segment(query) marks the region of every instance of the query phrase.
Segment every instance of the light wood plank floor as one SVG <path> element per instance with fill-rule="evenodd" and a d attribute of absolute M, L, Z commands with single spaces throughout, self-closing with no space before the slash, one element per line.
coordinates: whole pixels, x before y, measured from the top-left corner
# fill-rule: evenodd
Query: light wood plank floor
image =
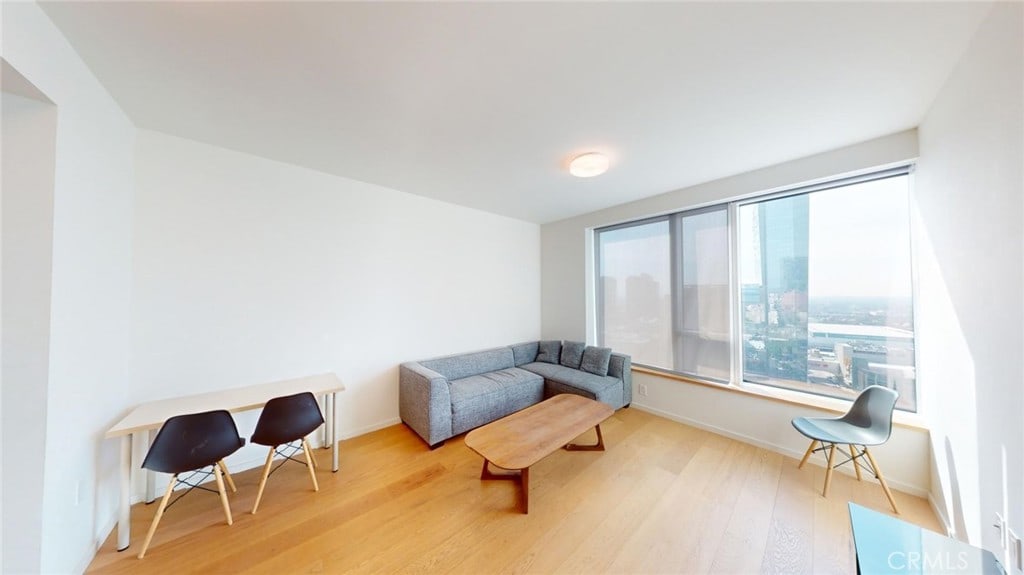
<path fill-rule="evenodd" d="M 116 533 L 110 536 L 88 569 L 92 573 L 370 573 L 855 573 L 847 500 L 884 512 L 891 512 L 876 481 L 836 473 L 828 499 L 820 496 L 825 470 L 816 464 L 797 471 L 797 460 L 632 409 L 624 409 L 602 424 L 607 452 L 557 452 L 531 468 L 531 514 L 518 513 L 516 484 L 505 481 L 479 481 L 482 460 L 465 446 L 461 435 L 434 452 L 401 424 L 341 443 L 339 473 L 329 472 L 330 451 L 318 450 L 320 493 L 313 493 L 305 467 L 290 462 L 271 476 L 258 515 L 249 514 L 259 481 L 259 469 L 234 474 L 239 492 L 230 496 L 235 525 L 226 526 L 217 495 L 198 490 L 167 511 L 144 560 L 135 558 L 157 506 L 137 504 L 132 511 L 132 547 L 124 553 L 115 552 Z M 938 532 L 940 526 L 925 500 L 896 491 L 903 518 Z"/>

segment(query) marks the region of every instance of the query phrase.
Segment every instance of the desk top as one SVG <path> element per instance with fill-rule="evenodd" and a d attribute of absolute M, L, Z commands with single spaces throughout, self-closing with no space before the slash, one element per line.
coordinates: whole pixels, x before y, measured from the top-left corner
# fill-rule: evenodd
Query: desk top
<path fill-rule="evenodd" d="M 1002 566 L 991 552 L 919 527 L 885 514 L 874 511 L 850 502 L 849 509 L 859 573 L 865 575 L 896 573 L 903 575 L 918 574 L 965 574 L 1006 575 Z"/>
<path fill-rule="evenodd" d="M 222 409 L 233 413 L 262 407 L 269 399 L 308 391 L 316 395 L 341 391 L 346 389 L 338 377 L 333 372 L 311 376 L 185 396 L 152 401 L 138 405 L 121 420 L 106 432 L 105 437 L 111 438 L 160 427 L 168 418 L 177 415 Z"/>

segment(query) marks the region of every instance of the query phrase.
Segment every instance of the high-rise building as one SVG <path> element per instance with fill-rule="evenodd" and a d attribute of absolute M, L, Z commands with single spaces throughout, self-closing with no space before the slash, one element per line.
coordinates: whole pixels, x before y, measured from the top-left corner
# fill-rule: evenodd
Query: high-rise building
<path fill-rule="evenodd" d="M 757 235 L 758 259 L 760 266 L 760 303 L 766 322 L 752 331 L 760 331 L 760 338 L 765 344 L 757 359 L 748 362 L 745 366 L 747 372 L 796 381 L 807 381 L 807 349 L 809 198 L 805 194 L 755 204 L 757 218 L 752 218 Z"/>

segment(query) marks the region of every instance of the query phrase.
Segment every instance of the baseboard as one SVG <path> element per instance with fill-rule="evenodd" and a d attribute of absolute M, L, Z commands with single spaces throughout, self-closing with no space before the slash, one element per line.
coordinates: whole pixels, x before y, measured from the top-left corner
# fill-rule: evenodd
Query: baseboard
<path fill-rule="evenodd" d="M 95 557 L 95 554 L 99 549 L 102 544 L 102 540 L 93 552 L 85 554 L 82 559 L 78 563 L 79 567 L 73 572 L 77 573 L 82 573 L 84 574 Z"/>
<path fill-rule="evenodd" d="M 117 522 L 117 514 L 115 510 L 115 513 L 109 515 L 103 525 L 96 532 L 97 538 L 94 542 L 94 551 L 83 558 L 84 563 L 80 561 L 79 568 L 74 572 L 79 573 L 85 573 L 95 556 L 95 552 L 99 550 L 110 535 L 116 528 Z"/>
<path fill-rule="evenodd" d="M 99 537 L 95 542 L 95 546 L 97 550 L 101 547 L 111 532 L 116 528 L 117 520 L 116 513 L 109 516 L 104 525 L 96 532 Z M 79 572 L 84 572 L 84 568 Z M 88 563 L 84 566 L 87 567 Z M 91 558 L 89 560 L 91 563 Z"/>
<path fill-rule="evenodd" d="M 106 520 L 96 532 L 97 537 L 94 541 L 94 548 L 92 552 L 84 554 L 78 562 L 78 567 L 73 571 L 76 573 L 85 573 L 91 563 L 94 559 L 97 552 L 116 527 L 117 520 L 116 511 L 108 516 Z"/>
<path fill-rule="evenodd" d="M 932 510 L 941 523 L 946 535 L 949 537 L 956 538 L 956 532 L 946 514 L 944 505 L 939 505 L 930 491 L 927 496 L 927 500 Z"/>
<path fill-rule="evenodd" d="M 663 411 L 634 401 L 632 407 L 651 414 L 704 430 L 800 460 L 803 456 L 803 451 L 797 451 L 753 437 L 715 426 L 675 414 Z M 923 498 L 929 497 L 930 493 L 920 487 L 886 477 L 887 482 L 891 487 L 903 492 Z M 854 477 L 853 470 L 842 467 L 837 470 Z"/>
<path fill-rule="evenodd" d="M 376 431 L 401 423 L 400 417 L 395 417 L 384 421 L 358 428 L 343 436 L 342 439 L 349 439 L 367 434 Z"/>

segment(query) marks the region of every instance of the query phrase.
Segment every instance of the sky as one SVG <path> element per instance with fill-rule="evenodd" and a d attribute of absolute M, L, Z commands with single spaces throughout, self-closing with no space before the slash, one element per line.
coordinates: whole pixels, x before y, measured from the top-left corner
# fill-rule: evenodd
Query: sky
<path fill-rule="evenodd" d="M 907 297 L 911 295 L 911 264 L 910 260 L 908 176 L 899 176 L 814 193 L 809 200 L 809 297 L 849 296 L 854 297 Z M 660 283 L 662 293 L 668 293 L 670 283 L 668 221 L 602 233 L 601 254 L 607 268 L 620 278 L 647 273 Z M 759 284 L 760 267 L 755 250 L 743 248 L 753 235 L 756 204 L 748 204 L 739 210 L 740 237 L 740 283 Z"/>
<path fill-rule="evenodd" d="M 811 194 L 809 205 L 808 288 L 810 297 L 846 296 L 857 297 L 907 297 L 911 295 L 911 274 L 909 224 L 908 176 L 899 176 Z M 758 284 L 760 269 L 754 250 L 741 250 L 741 277 L 744 284 Z M 741 247 L 748 241 L 753 229 L 752 220 L 756 211 L 753 204 L 740 209 Z"/>

